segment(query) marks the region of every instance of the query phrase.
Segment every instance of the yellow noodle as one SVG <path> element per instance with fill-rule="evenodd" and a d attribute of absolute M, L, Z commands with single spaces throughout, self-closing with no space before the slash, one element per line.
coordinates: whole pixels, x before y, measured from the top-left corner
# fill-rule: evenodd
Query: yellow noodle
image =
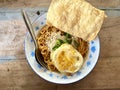
<path fill-rule="evenodd" d="M 46 44 L 46 39 L 48 39 L 50 37 L 51 33 L 56 32 L 60 32 L 62 36 L 63 34 L 64 36 L 64 32 L 63 32 L 52 26 L 49 26 L 45 25 L 39 32 L 39 33 L 37 37 L 37 39 L 38 45 L 42 55 L 43 55 L 44 59 L 44 61 L 48 66 L 49 70 L 53 71 L 57 71 L 57 70 L 54 65 L 51 61 L 50 56 L 50 52 L 47 45 Z M 85 41 L 80 38 L 78 38 L 78 42 L 80 43 L 78 48 L 76 49 L 83 55 L 81 56 L 86 57 L 89 47 L 88 46 L 88 42 Z"/>
<path fill-rule="evenodd" d="M 52 62 L 48 63 L 48 66 L 49 70 L 53 71 L 57 71 L 56 68 Z"/>

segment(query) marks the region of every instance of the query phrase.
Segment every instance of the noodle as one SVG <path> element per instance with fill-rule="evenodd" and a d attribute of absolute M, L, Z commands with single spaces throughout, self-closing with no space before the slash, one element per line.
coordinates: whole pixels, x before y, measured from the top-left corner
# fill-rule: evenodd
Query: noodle
<path fill-rule="evenodd" d="M 57 71 L 57 70 L 52 62 L 49 62 L 48 65 L 48 69 L 52 71 Z"/>
<path fill-rule="evenodd" d="M 40 32 L 39 32 L 37 37 L 38 46 L 40 50 L 42 55 L 43 55 L 44 61 L 45 63 L 47 63 L 48 67 L 51 71 L 56 71 L 56 69 L 55 66 L 51 63 L 51 60 L 50 60 L 50 51 L 48 49 L 47 45 L 46 45 L 46 39 L 49 38 L 50 35 L 52 32 L 55 31 L 55 29 L 54 30 L 52 29 L 52 27 L 49 27 L 46 25 L 40 30 Z M 52 30 L 53 30 L 53 31 Z"/>
<path fill-rule="evenodd" d="M 49 50 L 47 43 L 46 45 L 47 40 L 51 39 L 50 38 L 51 36 L 52 38 L 52 43 L 53 41 L 53 39 L 57 37 L 54 37 L 53 35 L 53 38 L 52 35 L 54 33 L 58 33 L 59 32 L 61 37 L 62 36 L 64 35 L 64 32 L 59 30 L 59 29 L 56 28 L 52 26 L 49 26 L 45 25 L 39 32 L 37 38 L 38 45 L 42 55 L 43 55 L 44 61 L 48 66 L 48 69 L 52 71 L 57 71 L 57 70 L 53 63 L 52 64 L 52 60 L 50 58 L 50 52 L 51 54 L 50 48 Z M 84 59 L 86 57 L 89 47 L 88 46 L 88 42 L 85 41 L 80 38 L 77 38 L 78 43 L 79 41 L 79 47 L 78 45 L 77 49 L 81 54 L 83 57 Z"/>
<path fill-rule="evenodd" d="M 78 51 L 83 55 L 81 56 L 85 57 L 88 51 L 89 47 L 88 46 L 88 42 L 85 41 L 80 38 L 78 39 L 80 40 L 78 40 L 80 44 L 78 48 Z"/>

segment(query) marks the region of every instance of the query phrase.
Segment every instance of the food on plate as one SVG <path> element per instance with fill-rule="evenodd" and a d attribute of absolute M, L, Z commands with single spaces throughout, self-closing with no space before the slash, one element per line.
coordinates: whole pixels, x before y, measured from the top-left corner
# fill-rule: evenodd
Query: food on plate
<path fill-rule="evenodd" d="M 64 44 L 63 44 L 57 49 L 53 52 L 51 54 L 51 59 L 53 63 L 59 72 L 66 73 L 73 73 L 79 70 L 81 67 L 83 63 L 83 59 L 82 55 L 71 45 L 66 43 Z"/>
<path fill-rule="evenodd" d="M 43 55 L 45 63 L 47 63 L 49 70 L 54 71 L 58 71 L 63 73 L 67 72 L 68 73 L 73 73 L 79 70 L 81 67 L 87 55 L 89 47 L 89 43 L 81 39 L 82 38 L 75 37 L 54 27 L 55 26 L 51 26 L 45 25 L 39 32 L 37 38 L 37 40 L 39 47 L 40 50 L 42 55 Z M 66 70 L 66 71 L 65 71 L 62 69 L 66 67 L 68 67 Z M 59 63 L 60 61 L 61 60 L 62 63 L 58 65 L 58 61 Z M 58 57 L 62 57 L 62 59 L 59 59 L 58 58 Z M 74 70 L 69 70 L 70 69 L 72 69 L 72 65 Z M 63 67 L 59 68 L 61 67 L 59 65 L 63 65 Z M 69 66 L 71 62 L 71 66 L 70 68 Z M 63 53 L 64 51 L 64 55 L 60 53 Z M 67 64 L 68 61 L 69 64 Z M 65 62 L 66 59 L 66 63 Z M 68 71 L 67 70 L 68 69 Z"/>
<path fill-rule="evenodd" d="M 89 51 L 89 42 L 95 38 L 100 30 L 101 27 L 105 17 L 106 17 L 105 12 L 94 7 L 90 4 L 84 0 L 52 0 L 52 1 L 48 10 L 46 24 L 39 32 L 37 38 L 38 45 L 42 55 L 43 55 L 45 63 L 47 63 L 49 70 L 67 74 L 71 74 L 77 72 L 82 66 L 86 58 Z"/>
<path fill-rule="evenodd" d="M 46 23 L 51 26 L 55 26 L 57 28 L 74 36 L 79 37 L 86 41 L 90 41 L 94 39 L 97 35 L 100 30 L 101 27 L 105 17 L 107 16 L 105 15 L 104 11 L 98 9 L 94 7 L 89 3 L 84 0 L 52 0 L 51 4 L 48 10 L 47 17 L 47 21 Z"/>

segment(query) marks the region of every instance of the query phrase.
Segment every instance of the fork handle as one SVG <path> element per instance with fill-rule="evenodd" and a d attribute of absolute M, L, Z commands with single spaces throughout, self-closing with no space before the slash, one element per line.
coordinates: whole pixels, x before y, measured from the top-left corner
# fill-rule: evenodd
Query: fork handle
<path fill-rule="evenodd" d="M 29 18 L 28 15 L 25 10 L 20 11 L 22 12 L 22 15 L 25 23 L 32 38 L 36 47 L 38 48 L 38 46 L 35 35 L 33 27 Z"/>

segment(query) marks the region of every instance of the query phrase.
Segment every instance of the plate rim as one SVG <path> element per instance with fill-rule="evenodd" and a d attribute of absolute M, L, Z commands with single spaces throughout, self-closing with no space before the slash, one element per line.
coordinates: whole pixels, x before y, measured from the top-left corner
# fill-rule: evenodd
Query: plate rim
<path fill-rule="evenodd" d="M 67 82 L 57 82 L 59 81 L 55 82 L 54 80 L 52 81 L 47 79 L 42 76 L 43 75 L 37 74 L 40 73 L 35 70 L 34 69 L 32 65 L 30 63 L 27 57 L 26 48 L 25 49 L 26 45 L 26 41 L 29 34 L 29 32 L 27 32 L 25 36 L 24 45 L 24 50 L 26 59 L 28 63 L 28 64 L 37 75 L 41 78 L 47 81 L 58 84 L 68 84 L 80 81 L 81 80 L 91 73 L 95 67 L 98 61 L 100 56 L 100 50 L 101 52 L 100 48 L 101 50 L 100 45 L 101 47 L 100 42 L 99 34 L 96 38 L 98 39 L 99 50 L 98 48 L 98 55 L 96 59 L 97 59 L 95 63 L 94 62 L 94 66 L 87 72 L 87 74 L 78 80 L 71 81 Z M 46 14 L 46 13 L 42 15 L 37 18 L 32 24 L 38 21 L 39 21 L 40 18 Z"/>

